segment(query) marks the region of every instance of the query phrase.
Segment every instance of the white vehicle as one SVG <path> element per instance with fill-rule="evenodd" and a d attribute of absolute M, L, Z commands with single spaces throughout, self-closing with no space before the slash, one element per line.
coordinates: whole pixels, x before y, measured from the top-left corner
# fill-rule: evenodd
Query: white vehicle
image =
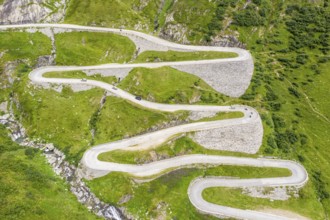
<path fill-rule="evenodd" d="M 86 78 L 82 78 L 81 81 L 83 82 L 87 82 L 87 79 Z"/>

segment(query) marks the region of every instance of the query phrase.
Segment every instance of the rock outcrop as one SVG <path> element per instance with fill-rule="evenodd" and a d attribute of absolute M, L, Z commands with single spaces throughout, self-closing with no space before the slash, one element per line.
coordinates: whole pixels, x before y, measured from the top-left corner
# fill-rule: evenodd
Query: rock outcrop
<path fill-rule="evenodd" d="M 59 22 L 63 20 L 65 15 L 66 7 L 68 0 L 57 0 L 53 1 L 49 0 L 5 0 L 3 4 L 0 7 L 0 24 L 13 24 L 32 23 L 45 22 L 49 23 L 54 22 Z"/>

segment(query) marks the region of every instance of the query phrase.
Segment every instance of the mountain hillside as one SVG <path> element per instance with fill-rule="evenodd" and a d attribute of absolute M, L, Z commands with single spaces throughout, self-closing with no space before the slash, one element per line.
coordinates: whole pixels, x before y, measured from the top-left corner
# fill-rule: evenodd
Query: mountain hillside
<path fill-rule="evenodd" d="M 251 83 L 245 94 L 238 98 L 232 98 L 216 92 L 204 82 L 171 68 L 161 68 L 156 70 L 132 69 L 127 79 L 119 83 L 118 87 L 140 95 L 144 99 L 169 103 L 193 103 L 222 105 L 243 104 L 253 107 L 261 114 L 264 130 L 263 143 L 256 157 L 273 157 L 297 161 L 305 167 L 309 175 L 309 183 L 297 193 L 291 192 L 290 200 L 274 201 L 241 195 L 242 190 L 217 188 L 207 189 L 203 195 L 207 201 L 223 205 L 229 205 L 244 209 L 268 209 L 285 210 L 298 213 L 310 219 L 330 219 L 330 103 L 329 99 L 330 67 L 330 4 L 328 0 L 155 0 L 0 0 L 0 24 L 44 22 L 63 23 L 107 27 L 123 28 L 141 31 L 167 40 L 184 44 L 225 46 L 246 48 L 253 55 L 255 68 Z M 25 125 L 29 135 L 35 138 L 54 142 L 72 164 L 77 164 L 85 151 L 95 143 L 102 143 L 109 137 L 112 141 L 165 127 L 175 123 L 183 123 L 188 120 L 185 112 L 169 115 L 141 109 L 118 98 L 110 98 L 116 105 L 106 102 L 100 105 L 104 99 L 103 91 L 98 89 L 76 92 L 65 86 L 61 92 L 36 88 L 29 84 L 27 74 L 41 63 L 42 58 L 56 54 L 56 61 L 62 65 L 88 65 L 105 60 L 117 62 L 133 62 L 136 57 L 133 44 L 127 39 L 93 33 L 66 33 L 54 34 L 54 42 L 41 33 L 13 32 L 0 32 L 0 104 L 13 101 L 13 110 L 17 119 Z M 220 170 L 203 168 L 185 169 L 176 171 L 147 183 L 142 183 L 124 174 L 116 173 L 86 183 L 101 200 L 122 207 L 125 212 L 134 218 L 206 219 L 210 217 L 198 213 L 190 203 L 186 195 L 187 188 L 191 180 L 197 176 L 214 175 L 249 177 L 266 175 L 271 176 L 272 170 L 265 171 L 226 167 Z M 150 161 L 168 156 L 174 156 L 186 153 L 204 153 L 197 144 L 187 137 L 181 137 L 176 140 L 165 144 L 160 150 L 131 154 L 116 152 L 103 158 L 133 163 Z M 0 156 L 10 163 L 16 162 L 8 158 L 14 151 L 18 151 L 20 161 L 35 166 L 45 166 L 37 154 L 38 161 L 32 163 L 24 155 L 23 150 L 14 145 L 13 149 L 1 148 Z M 63 184 L 48 173 L 47 180 L 51 185 L 59 183 L 60 197 L 63 193 Z M 110 56 L 108 46 L 113 42 L 124 42 L 124 47 L 115 47 Z M 138 59 L 157 61 L 162 56 L 156 53 Z M 115 82 L 114 78 L 103 78 L 99 74 L 94 79 Z M 0 180 L 8 185 L 11 172 Z M 107 126 L 119 119 L 123 122 L 120 126 Z M 81 72 L 75 72 L 79 78 L 90 77 Z M 221 151 L 223 155 L 246 156 Z M 57 117 L 66 112 L 70 119 Z M 177 79 L 178 75 L 186 77 L 182 82 Z M 75 207 L 73 218 L 79 218 Z M 216 195 L 236 195 L 226 197 Z M 0 117 L 4 113 L 0 108 Z M 122 59 L 118 54 L 124 54 Z"/>

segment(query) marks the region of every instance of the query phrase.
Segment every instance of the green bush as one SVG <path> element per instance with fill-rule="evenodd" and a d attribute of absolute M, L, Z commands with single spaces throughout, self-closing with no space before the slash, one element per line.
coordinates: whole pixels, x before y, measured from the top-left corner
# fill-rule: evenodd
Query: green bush
<path fill-rule="evenodd" d="M 255 26 L 260 26 L 264 24 L 264 18 L 259 15 L 261 14 L 257 13 L 257 8 L 253 5 L 248 5 L 245 9 L 241 11 L 234 14 L 234 23 L 239 26 L 244 26 L 248 27 Z"/>
<path fill-rule="evenodd" d="M 287 125 L 286 124 L 283 118 L 281 118 L 281 117 L 274 114 L 273 113 L 272 118 L 275 128 L 275 130 L 278 130 L 279 128 L 283 128 Z"/>
<path fill-rule="evenodd" d="M 33 159 L 36 154 L 38 151 L 38 149 L 34 148 L 28 148 L 26 149 L 25 150 L 25 154 L 29 159 Z"/>
<path fill-rule="evenodd" d="M 288 88 L 289 93 L 297 98 L 300 98 L 301 95 L 300 94 L 295 88 L 291 87 Z"/>

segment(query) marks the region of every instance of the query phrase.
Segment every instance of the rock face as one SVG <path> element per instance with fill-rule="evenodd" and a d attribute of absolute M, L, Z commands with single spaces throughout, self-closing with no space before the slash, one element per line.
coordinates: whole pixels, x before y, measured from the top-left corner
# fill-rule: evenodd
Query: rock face
<path fill-rule="evenodd" d="M 70 189 L 73 194 L 77 197 L 78 201 L 84 205 L 90 210 L 94 212 L 97 215 L 106 219 L 114 219 L 116 220 L 125 219 L 123 215 L 120 210 L 113 206 L 105 203 L 101 201 L 95 196 L 85 184 L 82 180 L 80 174 L 75 166 L 69 164 L 65 159 L 65 155 L 51 144 L 44 144 L 37 141 L 33 141 L 27 138 L 25 131 L 23 127 L 19 122 L 15 120 L 11 110 L 5 112 L 5 115 L 0 116 L 0 124 L 5 125 L 10 132 L 11 139 L 16 142 L 25 147 L 31 147 L 40 149 L 44 151 L 44 154 L 48 162 L 52 167 L 55 173 L 60 176 L 70 185 Z"/>
<path fill-rule="evenodd" d="M 187 39 L 187 33 L 188 31 L 186 27 L 182 24 L 172 24 L 170 23 L 166 25 L 159 34 L 159 37 L 170 41 L 179 42 L 183 44 L 188 44 L 192 43 Z"/>
<path fill-rule="evenodd" d="M 238 40 L 236 36 L 232 35 L 225 35 L 223 36 L 218 36 L 214 37 L 210 43 L 211 46 L 215 46 L 230 47 L 236 47 L 246 49 L 246 45 Z"/>
<path fill-rule="evenodd" d="M 16 24 L 27 23 L 50 22 L 58 22 L 63 20 L 65 13 L 66 7 L 68 0 L 54 0 L 56 1 L 48 0 L 6 0 L 0 7 L 0 24 Z"/>

